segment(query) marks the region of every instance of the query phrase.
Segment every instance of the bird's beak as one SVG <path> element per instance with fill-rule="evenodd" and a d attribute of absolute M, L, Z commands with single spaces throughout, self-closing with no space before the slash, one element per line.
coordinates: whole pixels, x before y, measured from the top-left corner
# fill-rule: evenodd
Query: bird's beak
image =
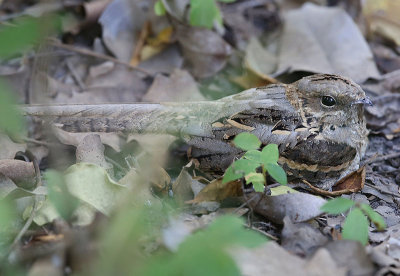
<path fill-rule="evenodd" d="M 366 98 L 352 102 L 352 105 L 358 104 L 362 104 L 372 106 L 373 104 L 369 98 L 367 96 Z"/>

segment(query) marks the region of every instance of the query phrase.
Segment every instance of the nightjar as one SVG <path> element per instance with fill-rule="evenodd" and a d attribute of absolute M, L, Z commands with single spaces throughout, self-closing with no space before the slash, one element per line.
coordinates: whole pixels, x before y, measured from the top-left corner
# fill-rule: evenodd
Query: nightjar
<path fill-rule="evenodd" d="M 22 108 L 25 114 L 45 118 L 64 130 L 74 132 L 109 132 L 166 133 L 181 137 L 189 146 L 188 154 L 190 158 L 195 159 L 200 169 L 218 174 L 222 174 L 235 158 L 243 153 L 233 145 L 232 140 L 238 133 L 246 131 L 257 135 L 265 146 L 270 143 L 278 144 L 280 155 L 279 161 L 283 166 L 292 182 L 306 181 L 319 188 L 328 189 L 339 179 L 357 168 L 368 144 L 366 125 L 363 116 L 363 104 L 371 104 L 361 87 L 348 78 L 336 75 L 318 74 L 303 78 L 292 84 L 276 84 L 247 90 L 235 95 L 215 101 L 176 103 L 144 104 L 66 105 L 46 106 L 27 106 Z"/>

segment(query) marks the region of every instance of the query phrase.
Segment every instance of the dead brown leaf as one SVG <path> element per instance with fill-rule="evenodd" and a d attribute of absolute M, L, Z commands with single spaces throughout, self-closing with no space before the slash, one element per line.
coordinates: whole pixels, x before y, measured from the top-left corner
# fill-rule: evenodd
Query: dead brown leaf
<path fill-rule="evenodd" d="M 363 189 L 365 182 L 365 178 L 366 174 L 365 169 L 365 165 L 359 169 L 342 178 L 332 187 L 332 191 L 323 190 L 314 186 L 308 182 L 304 180 L 303 181 L 314 193 L 327 196 L 338 196 L 343 194 L 347 194 L 357 192 Z"/>
<path fill-rule="evenodd" d="M 192 200 L 185 202 L 189 204 L 204 202 L 213 201 L 217 201 L 219 202 L 229 197 L 235 197 L 242 196 L 242 186 L 241 181 L 237 180 L 238 181 L 232 181 L 222 185 L 222 178 L 214 180 L 210 183 Z"/>
<path fill-rule="evenodd" d="M 334 185 L 332 189 L 334 192 L 351 193 L 361 191 L 364 186 L 366 173 L 365 166 L 364 166 L 359 169 L 341 179 Z"/>

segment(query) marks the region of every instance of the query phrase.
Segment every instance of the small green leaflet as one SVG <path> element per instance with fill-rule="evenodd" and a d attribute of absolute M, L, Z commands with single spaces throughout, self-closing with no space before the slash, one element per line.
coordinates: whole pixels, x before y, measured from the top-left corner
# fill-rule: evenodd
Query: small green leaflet
<path fill-rule="evenodd" d="M 263 174 L 254 172 L 247 174 L 245 177 L 246 183 L 252 183 L 253 185 L 254 190 L 257 192 L 262 192 L 264 191 L 264 187 L 265 179 Z"/>
<path fill-rule="evenodd" d="M 273 178 L 279 183 L 283 185 L 286 185 L 287 183 L 287 177 L 285 172 L 279 165 L 270 163 L 270 164 L 265 165 L 269 175 Z"/>
<path fill-rule="evenodd" d="M 217 18 L 219 10 L 214 0 L 191 0 L 190 3 L 190 8 L 189 17 L 190 23 L 192 26 L 196 26 L 203 27 L 211 29 L 213 27 L 214 21 Z"/>
<path fill-rule="evenodd" d="M 154 11 L 156 15 L 161 16 L 165 15 L 166 14 L 166 10 L 164 6 L 164 5 L 161 0 L 158 0 L 154 5 Z"/>
<path fill-rule="evenodd" d="M 275 163 L 277 162 L 279 157 L 279 153 L 278 146 L 275 144 L 267 144 L 269 145 L 265 146 L 261 152 L 261 162 L 265 165 L 267 165 L 269 163 Z"/>
<path fill-rule="evenodd" d="M 237 147 L 247 151 L 251 150 L 255 150 L 259 148 L 261 145 L 261 143 L 257 136 L 256 136 L 253 134 L 247 132 L 243 132 L 239 134 L 234 138 L 233 142 L 235 145 Z"/>
<path fill-rule="evenodd" d="M 262 162 L 261 159 L 261 152 L 257 150 L 250 150 L 248 151 L 247 151 L 243 157 L 246 159 L 254 161 L 260 164 L 260 166 Z"/>
<path fill-rule="evenodd" d="M 343 228 L 342 235 L 344 239 L 359 241 L 360 242 L 364 245 L 366 245 L 368 241 L 368 221 L 366 217 L 363 213 L 359 208 L 355 208 L 349 213 L 343 225 Z"/>
<path fill-rule="evenodd" d="M 259 167 L 259 164 L 250 160 L 242 159 L 238 159 L 240 160 L 235 161 L 226 171 L 223 178 L 223 183 L 226 183 L 234 180 L 239 179 L 250 173 L 254 172 L 257 167 Z"/>
<path fill-rule="evenodd" d="M 379 231 L 383 231 L 386 227 L 386 224 L 382 216 L 371 208 L 369 205 L 365 204 L 361 204 L 360 206 L 361 208 L 368 217 L 375 225 L 378 229 Z"/>
<path fill-rule="evenodd" d="M 322 206 L 321 207 L 321 211 L 325 212 L 329 214 L 334 214 L 334 215 L 343 213 L 350 209 L 355 203 L 355 202 L 349 199 L 340 197 L 329 201 Z"/>
<path fill-rule="evenodd" d="M 0 130 L 2 130 L 13 136 L 18 137 L 19 134 L 23 133 L 24 127 L 24 121 L 20 113 L 17 109 L 16 104 L 17 101 L 13 95 L 13 93 L 4 82 L 0 79 Z"/>

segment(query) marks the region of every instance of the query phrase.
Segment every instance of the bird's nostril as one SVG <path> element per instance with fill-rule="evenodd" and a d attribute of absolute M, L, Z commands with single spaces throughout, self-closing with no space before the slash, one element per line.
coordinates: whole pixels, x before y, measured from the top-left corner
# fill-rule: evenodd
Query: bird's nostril
<path fill-rule="evenodd" d="M 352 105 L 358 104 L 362 104 L 372 106 L 373 104 L 371 100 L 367 97 L 366 98 L 352 102 Z"/>

